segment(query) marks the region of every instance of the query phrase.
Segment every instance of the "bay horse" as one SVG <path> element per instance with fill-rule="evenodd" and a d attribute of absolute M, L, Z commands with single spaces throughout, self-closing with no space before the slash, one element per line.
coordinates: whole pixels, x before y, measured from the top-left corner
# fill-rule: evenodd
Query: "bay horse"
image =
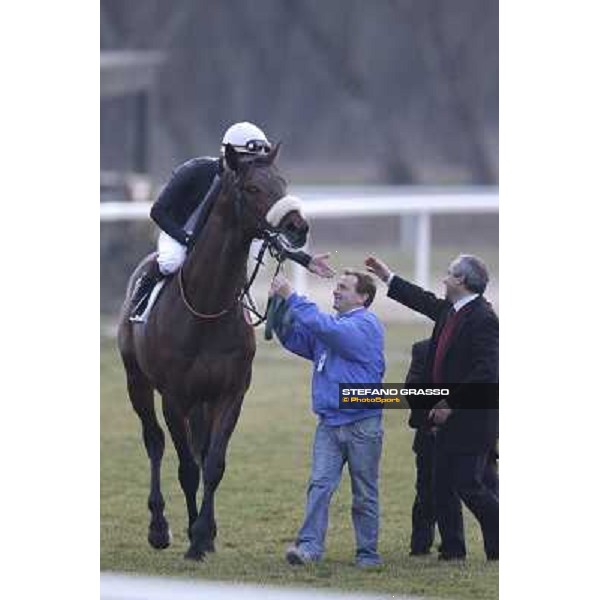
<path fill-rule="evenodd" d="M 244 313 L 240 298 L 247 280 L 247 262 L 252 240 L 276 234 L 294 248 L 304 245 L 309 227 L 296 200 L 286 194 L 287 184 L 274 164 L 279 144 L 266 155 L 243 159 L 228 145 L 225 150 L 222 185 L 209 216 L 180 270 L 166 282 L 145 323 L 132 323 L 129 319 L 131 295 L 136 281 L 154 255 L 147 256 L 135 270 L 129 281 L 118 329 L 118 346 L 126 373 L 128 395 L 142 425 L 143 440 L 150 463 L 150 491 L 147 504 L 151 514 L 148 535 L 149 544 L 156 549 L 168 548 L 172 537 L 164 513 L 165 503 L 161 492 L 160 473 L 166 439 L 155 414 L 154 389 L 162 396 L 162 411 L 178 456 L 178 477 L 187 504 L 189 546 L 184 558 L 202 560 L 207 552 L 213 551 L 217 529 L 214 512 L 215 493 L 224 473 L 227 446 L 239 416 L 245 394 L 251 382 L 252 364 L 256 348 L 254 330 Z M 201 472 L 203 483 L 202 505 L 198 513 L 196 498 Z"/>

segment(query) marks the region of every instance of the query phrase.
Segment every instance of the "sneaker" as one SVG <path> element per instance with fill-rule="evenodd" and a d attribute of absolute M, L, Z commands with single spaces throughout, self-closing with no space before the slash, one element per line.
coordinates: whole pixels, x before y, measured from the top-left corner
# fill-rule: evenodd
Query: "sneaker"
<path fill-rule="evenodd" d="M 357 560 L 355 563 L 356 567 L 362 569 L 375 569 L 379 567 L 383 566 L 383 561 L 380 559 L 372 559 L 367 561 L 365 560 Z"/>
<path fill-rule="evenodd" d="M 305 565 L 316 561 L 309 554 L 294 545 L 289 547 L 286 553 L 285 557 L 288 563 L 295 566 L 301 565 Z"/>

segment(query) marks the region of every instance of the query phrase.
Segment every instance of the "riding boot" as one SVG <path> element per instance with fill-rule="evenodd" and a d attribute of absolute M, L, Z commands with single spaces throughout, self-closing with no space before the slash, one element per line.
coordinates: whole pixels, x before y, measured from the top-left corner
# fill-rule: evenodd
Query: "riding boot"
<path fill-rule="evenodd" d="M 154 259 L 150 264 L 147 269 L 140 277 L 136 283 L 134 291 L 130 305 L 132 308 L 130 315 L 130 321 L 138 321 L 144 312 L 151 293 L 157 283 L 164 277 L 160 270 L 157 262 Z"/>

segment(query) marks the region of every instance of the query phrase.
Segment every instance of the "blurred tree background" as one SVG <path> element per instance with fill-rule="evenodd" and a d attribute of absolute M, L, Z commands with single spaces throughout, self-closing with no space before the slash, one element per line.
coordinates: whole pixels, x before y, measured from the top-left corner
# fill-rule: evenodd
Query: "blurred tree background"
<path fill-rule="evenodd" d="M 498 0 L 216 0 L 101 0 L 101 43 L 103 51 L 157 51 L 164 54 L 154 76 L 155 105 L 150 127 L 152 176 L 161 181 L 175 165 L 194 155 L 216 155 L 223 131 L 232 121 L 251 120 L 263 127 L 271 139 L 284 141 L 282 165 L 294 183 L 497 184 L 498 175 Z M 103 99 L 101 114 L 101 170 L 118 172 L 135 171 L 131 98 L 113 97 Z"/>
<path fill-rule="evenodd" d="M 152 199 L 175 166 L 194 156 L 217 155 L 223 133 L 233 121 L 251 120 L 264 129 L 271 140 L 284 142 L 279 164 L 292 186 L 301 184 L 398 185 L 443 186 L 498 185 L 498 0 L 101 0 L 101 200 Z M 127 275 L 142 256 L 154 249 L 156 229 L 151 222 L 102 223 L 101 228 L 101 312 L 113 315 L 121 303 Z M 378 243 L 397 244 L 399 235 L 398 218 L 318 220 L 312 225 L 311 245 L 331 249 L 354 243 L 369 248 L 376 230 Z M 497 248 L 497 215 L 436 215 L 432 220 L 433 244 L 469 249 L 474 244 Z M 400 235 L 405 249 L 415 222 L 405 217 Z"/>

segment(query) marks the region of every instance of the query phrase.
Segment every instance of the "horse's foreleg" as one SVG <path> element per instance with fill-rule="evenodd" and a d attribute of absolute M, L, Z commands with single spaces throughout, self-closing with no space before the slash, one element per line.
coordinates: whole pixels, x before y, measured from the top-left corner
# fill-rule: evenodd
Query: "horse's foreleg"
<path fill-rule="evenodd" d="M 231 402 L 223 401 L 223 405 L 215 407 L 210 425 L 210 440 L 202 466 L 203 490 L 203 500 L 198 518 L 192 527 L 192 537 L 190 546 L 186 553 L 185 558 L 197 560 L 202 560 L 206 552 L 214 551 L 214 541 L 217 534 L 217 530 L 214 512 L 214 496 L 225 470 L 225 460 L 228 443 L 237 422 L 240 413 L 243 397 L 242 395 Z"/>
<path fill-rule="evenodd" d="M 128 393 L 134 409 L 141 421 L 144 444 L 150 461 L 151 469 L 150 493 L 148 499 L 148 505 L 151 515 L 151 520 L 148 533 L 148 540 L 151 546 L 157 549 L 163 549 L 169 546 L 171 538 L 169 527 L 164 512 L 165 503 L 161 492 L 160 481 L 160 472 L 165 443 L 164 434 L 157 420 L 154 406 L 153 387 L 135 363 L 126 363 Z"/>
<path fill-rule="evenodd" d="M 193 457 L 188 441 L 184 418 L 174 398 L 163 396 L 163 413 L 177 453 L 179 462 L 178 472 L 179 482 L 185 496 L 188 518 L 188 536 L 191 541 L 191 527 L 198 517 L 198 513 L 196 497 L 200 480 L 200 468 Z"/>

